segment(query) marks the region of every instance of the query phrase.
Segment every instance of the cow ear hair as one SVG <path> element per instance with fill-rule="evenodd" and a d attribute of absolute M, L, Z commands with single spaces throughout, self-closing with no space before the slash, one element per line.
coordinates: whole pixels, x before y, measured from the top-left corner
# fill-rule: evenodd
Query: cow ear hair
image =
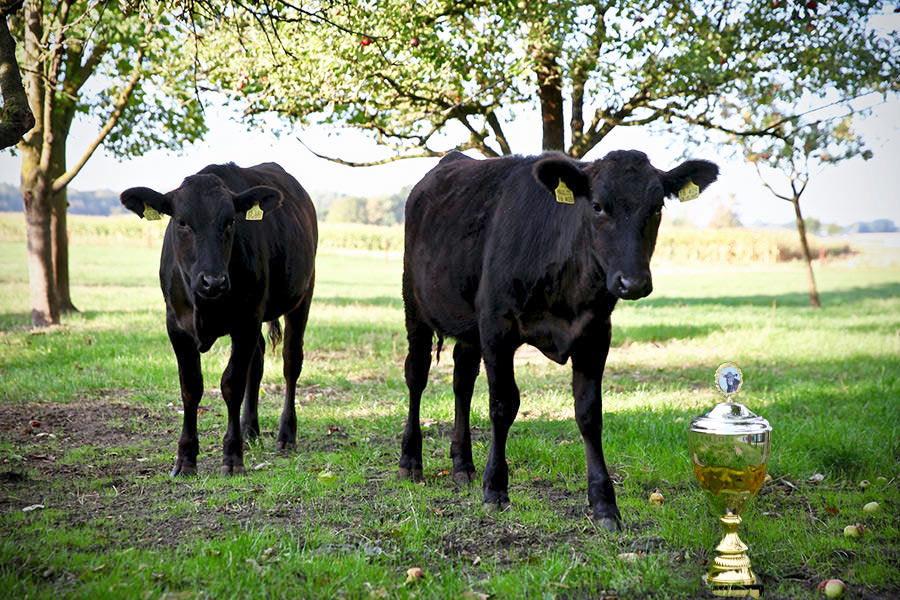
<path fill-rule="evenodd" d="M 236 212 L 241 213 L 245 213 L 253 207 L 258 205 L 264 214 L 280 207 L 283 201 L 282 193 L 275 188 L 268 186 L 260 185 L 248 189 L 233 196 L 233 201 Z"/>
<path fill-rule="evenodd" d="M 561 155 L 553 155 L 538 160 L 533 167 L 534 178 L 552 193 L 556 192 L 559 182 L 563 181 L 573 193 L 574 197 L 588 199 L 590 195 L 590 181 L 588 176 L 576 162 Z"/>
<path fill-rule="evenodd" d="M 688 160 L 669 171 L 662 174 L 661 178 L 666 197 L 676 196 L 686 187 L 692 183 L 699 188 L 696 193 L 701 192 L 717 179 L 719 169 L 716 164 L 705 160 Z"/>
<path fill-rule="evenodd" d="M 127 189 L 120 194 L 120 202 L 127 208 L 141 217 L 150 220 L 155 220 L 152 216 L 152 211 L 171 216 L 173 213 L 173 206 L 170 195 L 162 194 L 152 189 L 145 187 L 135 187 Z M 148 208 L 153 210 L 148 212 Z M 157 214 L 155 218 L 159 218 Z"/>

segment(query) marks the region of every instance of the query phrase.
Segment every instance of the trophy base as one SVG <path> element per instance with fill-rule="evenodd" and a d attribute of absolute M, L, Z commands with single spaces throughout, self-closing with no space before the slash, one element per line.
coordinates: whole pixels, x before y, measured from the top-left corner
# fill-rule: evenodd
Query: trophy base
<path fill-rule="evenodd" d="M 712 595 L 720 597 L 743 598 L 753 598 L 757 599 L 762 597 L 763 587 L 762 583 L 742 584 L 735 584 L 729 585 L 712 583 L 707 579 L 707 584 Z"/>
<path fill-rule="evenodd" d="M 718 554 L 713 561 L 709 572 L 705 580 L 712 594 L 721 597 L 750 598 L 761 598 L 763 587 L 758 578 L 752 571 L 750 560 L 746 553 L 747 547 L 740 539 L 736 530 L 741 521 L 741 517 L 730 512 L 719 519 L 725 527 L 726 532 L 716 549 Z"/>

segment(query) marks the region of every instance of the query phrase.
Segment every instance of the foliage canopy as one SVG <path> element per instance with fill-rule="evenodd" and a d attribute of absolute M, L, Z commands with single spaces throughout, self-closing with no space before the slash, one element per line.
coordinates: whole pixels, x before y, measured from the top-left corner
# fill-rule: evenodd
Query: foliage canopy
<path fill-rule="evenodd" d="M 685 123 L 741 135 L 771 134 L 772 125 L 734 120 L 735 105 L 754 110 L 745 100 L 774 101 L 796 107 L 832 91 L 841 100 L 885 89 L 884 81 L 896 84 L 900 57 L 897 32 L 877 32 L 869 21 L 884 10 L 880 2 L 716 2 L 709 0 L 528 1 L 442 0 L 305 3 L 267 0 L 254 9 L 239 1 L 215 8 L 208 2 L 195 3 L 213 24 L 204 37 L 200 68 L 251 117 L 272 111 L 297 122 L 333 124 L 362 130 L 399 157 L 440 155 L 450 149 L 475 149 L 487 157 L 514 152 L 508 134 L 521 110 L 537 108 L 542 116 L 543 147 L 582 157 L 615 127 L 644 125 L 658 121 Z"/>

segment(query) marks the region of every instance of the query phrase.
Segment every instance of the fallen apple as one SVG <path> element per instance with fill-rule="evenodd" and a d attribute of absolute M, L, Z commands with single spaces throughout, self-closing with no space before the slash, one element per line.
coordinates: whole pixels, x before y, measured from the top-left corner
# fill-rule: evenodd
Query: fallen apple
<path fill-rule="evenodd" d="M 840 579 L 828 579 L 820 583 L 817 587 L 818 591 L 822 592 L 826 597 L 832 599 L 841 597 L 844 593 L 846 586 Z"/>
<path fill-rule="evenodd" d="M 878 502 L 873 501 L 864 505 L 863 510 L 868 515 L 877 513 L 880 509 L 880 506 Z"/>

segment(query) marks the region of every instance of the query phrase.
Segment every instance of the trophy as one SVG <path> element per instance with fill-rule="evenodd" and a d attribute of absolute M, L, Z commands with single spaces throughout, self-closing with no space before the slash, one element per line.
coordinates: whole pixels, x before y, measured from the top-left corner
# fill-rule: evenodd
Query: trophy
<path fill-rule="evenodd" d="M 717 554 L 705 579 L 711 591 L 715 596 L 760 598 L 763 586 L 751 569 L 750 561 L 746 554 L 747 546 L 738 538 L 737 529 L 741 522 L 740 514 L 758 492 L 765 478 L 767 461 L 770 455 L 771 427 L 765 419 L 753 413 L 740 403 L 732 400 L 743 384 L 743 373 L 734 363 L 725 363 L 718 367 L 715 376 L 716 385 L 725 395 L 725 401 L 719 403 L 708 412 L 692 421 L 688 433 L 688 441 L 694 473 L 725 529 L 725 534 L 716 548 Z"/>

